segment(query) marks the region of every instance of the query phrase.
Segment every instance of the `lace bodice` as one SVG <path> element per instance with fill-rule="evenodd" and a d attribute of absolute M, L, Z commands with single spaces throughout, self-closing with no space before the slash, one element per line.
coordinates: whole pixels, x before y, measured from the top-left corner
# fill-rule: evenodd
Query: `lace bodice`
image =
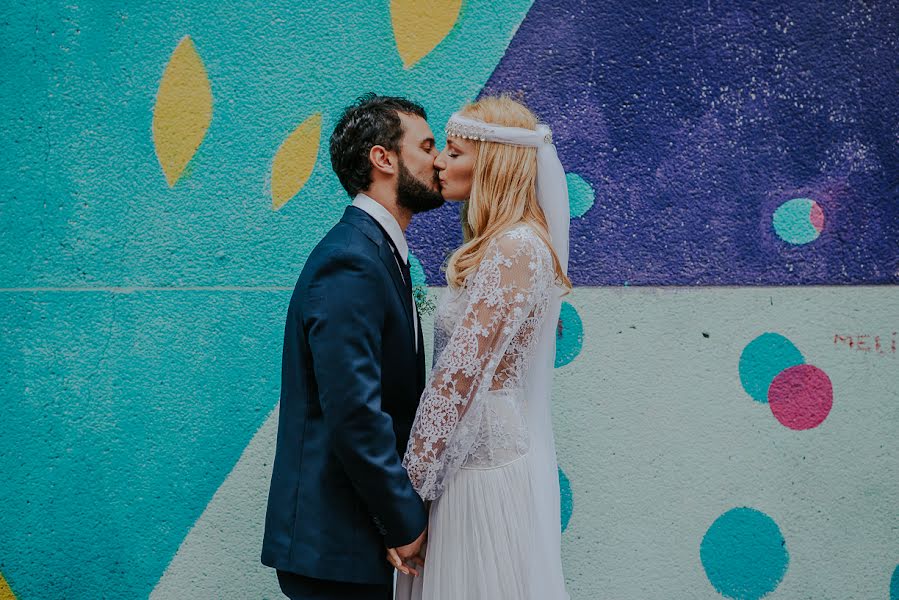
<path fill-rule="evenodd" d="M 418 410 L 403 463 L 416 490 L 426 500 L 441 496 L 445 482 L 459 468 L 486 468 L 507 462 L 527 452 L 528 443 L 523 390 L 524 375 L 534 355 L 540 331 L 555 282 L 552 258 L 547 246 L 530 225 L 520 223 L 489 242 L 483 261 L 460 290 L 448 289 L 441 300 L 435 320 L 435 339 L 434 366 Z"/>

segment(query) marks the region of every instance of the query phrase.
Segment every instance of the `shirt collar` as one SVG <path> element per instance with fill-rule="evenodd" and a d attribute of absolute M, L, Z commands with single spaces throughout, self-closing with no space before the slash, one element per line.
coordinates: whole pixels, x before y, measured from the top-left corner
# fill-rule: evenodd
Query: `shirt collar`
<path fill-rule="evenodd" d="M 353 200 L 353 205 L 367 213 L 377 221 L 388 234 L 395 246 L 401 258 L 408 263 L 408 257 L 409 249 L 404 235 L 402 230 L 394 216 L 382 205 L 370 197 L 363 193 L 358 193 Z"/>

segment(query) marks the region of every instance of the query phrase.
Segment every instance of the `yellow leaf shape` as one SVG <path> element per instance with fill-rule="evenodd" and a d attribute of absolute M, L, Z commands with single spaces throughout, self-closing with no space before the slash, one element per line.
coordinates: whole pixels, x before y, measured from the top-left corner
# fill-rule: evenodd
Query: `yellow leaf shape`
<path fill-rule="evenodd" d="M 173 187 L 183 173 L 185 168 L 198 149 L 208 130 L 212 116 L 212 95 L 209 81 L 204 65 L 190 37 L 186 36 L 180 42 L 174 51 L 164 72 L 158 90 L 152 122 L 153 140 L 157 156 L 169 186 Z"/>
<path fill-rule="evenodd" d="M 317 157 L 321 131 L 322 116 L 319 112 L 308 118 L 293 131 L 280 146 L 273 160 L 271 179 L 271 187 L 273 202 L 273 209 L 278 210 L 299 192 L 309 178 L 313 170 Z"/>
<path fill-rule="evenodd" d="M 398 51 L 404 63 L 404 67 L 408 69 L 429 53 L 446 37 L 457 21 L 461 6 L 463 0 L 391 0 L 391 17 Z"/>
<path fill-rule="evenodd" d="M 16 596 L 12 591 L 1 572 L 0 575 L 0 600 L 16 600 Z"/>

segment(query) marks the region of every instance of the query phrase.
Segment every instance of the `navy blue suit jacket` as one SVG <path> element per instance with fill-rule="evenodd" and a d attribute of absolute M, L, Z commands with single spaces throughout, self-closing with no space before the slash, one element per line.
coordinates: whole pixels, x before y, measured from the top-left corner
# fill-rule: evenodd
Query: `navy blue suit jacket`
<path fill-rule="evenodd" d="M 401 463 L 425 380 L 424 351 L 419 327 L 419 352 L 415 352 L 412 308 L 386 232 L 370 215 L 352 205 L 308 257 L 289 303 L 284 339 L 278 436 L 265 524 L 261 562 L 271 567 L 315 578 L 358 583 L 391 583 L 392 567 L 386 562 L 386 547 L 402 546 L 415 540 L 427 526 L 427 514 Z"/>

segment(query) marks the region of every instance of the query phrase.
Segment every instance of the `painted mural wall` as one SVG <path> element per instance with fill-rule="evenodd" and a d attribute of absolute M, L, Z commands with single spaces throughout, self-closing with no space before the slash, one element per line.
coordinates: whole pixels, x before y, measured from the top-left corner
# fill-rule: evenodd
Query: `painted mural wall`
<path fill-rule="evenodd" d="M 283 314 L 305 257 L 349 202 L 330 170 L 326 141 L 343 106 L 367 90 L 410 96 L 424 104 L 438 139 L 450 113 L 481 94 L 507 92 L 522 98 L 552 127 L 572 196 L 572 293 L 563 308 L 558 337 L 554 413 L 563 497 L 563 558 L 572 599 L 899 599 L 899 162 L 899 4 L 882 1 L 700 3 L 454 0 L 211 2 L 8 2 L 1 8 L 0 175 L 0 399 L 0 598 L 279 598 L 277 583 L 257 561 L 275 437 Z M 439 294 L 443 258 L 462 239 L 454 206 L 418 217 L 409 230 L 416 280 Z"/>

